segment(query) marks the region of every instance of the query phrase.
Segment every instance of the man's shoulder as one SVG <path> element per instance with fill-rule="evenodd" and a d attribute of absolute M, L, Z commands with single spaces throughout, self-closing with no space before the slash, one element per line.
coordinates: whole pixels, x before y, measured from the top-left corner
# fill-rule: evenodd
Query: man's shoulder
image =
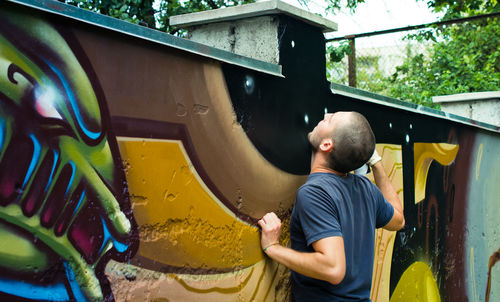
<path fill-rule="evenodd" d="M 359 186 L 363 186 L 368 188 L 371 189 L 376 188 L 376 186 L 367 176 L 363 175 L 352 174 L 351 176 L 353 179 L 354 180 L 353 183 L 355 183 Z"/>
<path fill-rule="evenodd" d="M 310 194 L 315 193 L 320 191 L 324 193 L 329 186 L 327 178 L 325 175 L 317 174 L 310 174 L 306 182 L 297 190 L 297 194 L 299 195 Z"/>
<path fill-rule="evenodd" d="M 307 182 L 301 186 L 297 191 L 297 196 L 298 200 L 300 198 L 307 197 L 311 195 L 315 195 L 322 191 L 324 191 L 323 187 L 317 183 Z"/>
<path fill-rule="evenodd" d="M 317 173 L 319 174 L 311 174 L 305 184 L 300 187 L 297 192 L 296 202 L 305 203 L 309 206 L 312 203 L 322 203 L 326 201 L 328 202 L 334 199 L 340 195 L 340 191 L 342 190 L 334 178 L 332 178 L 325 174 Z"/>

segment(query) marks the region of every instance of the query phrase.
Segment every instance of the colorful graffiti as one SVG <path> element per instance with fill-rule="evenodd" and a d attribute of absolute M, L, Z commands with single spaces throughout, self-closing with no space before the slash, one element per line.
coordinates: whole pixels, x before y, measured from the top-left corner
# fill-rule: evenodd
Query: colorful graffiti
<path fill-rule="evenodd" d="M 305 181 L 310 156 L 305 135 L 325 111 L 355 110 L 364 114 L 372 124 L 387 173 L 404 203 L 406 227 L 398 233 L 378 230 L 371 297 L 373 301 L 474 301 L 500 299 L 499 255 L 500 235 L 497 231 L 500 166 L 497 156 L 500 145 L 500 134 L 420 112 L 411 108 L 366 101 L 362 93 L 333 93 L 324 76 L 324 40 L 320 30 L 286 17 L 280 18 L 280 57 L 284 78 L 206 58 L 194 53 L 136 38 L 150 32 L 141 28 L 130 35 L 14 4 L 1 3 L 0 14 L 0 296 L 5 300 L 230 301 L 288 301 L 288 270 L 265 257 L 261 251 L 256 220 L 268 211 L 275 211 L 286 221 L 293 205 L 296 189 Z"/>
<path fill-rule="evenodd" d="M 124 180 L 113 139 L 109 134 L 106 113 L 99 101 L 93 85 L 68 44 L 55 28 L 39 19 L 23 14 L 12 13 L 2 10 L 0 14 L 0 71 L 0 141 L 1 145 L 0 164 L 0 264 L 0 295 L 37 300 L 63 301 L 72 300 L 102 300 L 111 293 L 107 281 L 102 278 L 103 262 L 110 258 L 121 259 L 133 250 L 133 224 L 126 198 Z"/>

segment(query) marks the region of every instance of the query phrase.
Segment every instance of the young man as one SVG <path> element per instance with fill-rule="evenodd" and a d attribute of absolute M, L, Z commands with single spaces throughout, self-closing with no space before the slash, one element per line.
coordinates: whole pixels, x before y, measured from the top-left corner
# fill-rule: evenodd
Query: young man
<path fill-rule="evenodd" d="M 297 301 L 369 301 L 374 253 L 375 228 L 383 227 L 388 230 L 400 230 L 405 224 L 401 203 L 386 174 L 375 150 L 375 138 L 368 122 L 361 114 L 354 112 L 339 112 L 325 115 L 308 137 L 313 149 L 311 164 L 311 173 L 307 181 L 298 191 L 290 222 L 291 249 L 278 244 L 281 231 L 281 220 L 273 213 L 267 213 L 258 223 L 262 230 L 261 243 L 265 253 L 274 260 L 292 269 L 292 300 Z M 370 166 L 374 174 L 376 187 L 365 177 L 349 173 L 366 163 Z"/>

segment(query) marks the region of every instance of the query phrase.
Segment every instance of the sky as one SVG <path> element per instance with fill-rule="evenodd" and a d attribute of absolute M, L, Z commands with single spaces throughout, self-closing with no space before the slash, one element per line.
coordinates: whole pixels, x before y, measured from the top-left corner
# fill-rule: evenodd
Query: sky
<path fill-rule="evenodd" d="M 337 37 L 352 34 L 376 31 L 381 30 L 433 22 L 437 21 L 443 15 L 432 13 L 427 6 L 426 1 L 408 0 L 366 0 L 365 3 L 359 4 L 353 15 L 348 9 L 343 10 L 335 14 L 325 14 L 326 3 L 322 0 L 308 0 L 309 10 L 314 13 L 319 13 L 338 24 L 338 32 L 326 34 L 327 38 Z M 286 0 L 284 1 L 298 7 L 302 7 L 297 0 Z"/>

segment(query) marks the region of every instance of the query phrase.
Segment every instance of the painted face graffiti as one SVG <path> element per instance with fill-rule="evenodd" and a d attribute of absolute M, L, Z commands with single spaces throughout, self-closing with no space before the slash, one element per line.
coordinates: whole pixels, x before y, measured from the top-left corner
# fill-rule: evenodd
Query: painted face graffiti
<path fill-rule="evenodd" d="M 115 152 L 116 139 L 109 134 L 102 100 L 98 101 L 95 88 L 70 46 L 71 41 L 64 39 L 58 31 L 40 19 L 15 16 L 7 11 L 0 11 L 0 238 L 0 295 L 15 296 L 37 300 L 101 300 L 112 297 L 103 272 L 104 266 L 108 259 L 125 260 L 133 255 L 136 243 L 132 238 L 135 228 L 128 201 L 123 173 L 119 168 L 119 154 Z"/>

